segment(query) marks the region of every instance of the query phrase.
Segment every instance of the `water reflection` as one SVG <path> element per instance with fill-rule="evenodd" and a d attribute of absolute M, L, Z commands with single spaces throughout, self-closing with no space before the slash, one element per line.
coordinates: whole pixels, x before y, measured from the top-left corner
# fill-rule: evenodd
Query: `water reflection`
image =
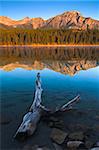
<path fill-rule="evenodd" d="M 27 70 L 41 70 L 45 68 L 46 68 L 65 74 L 73 75 L 80 70 L 86 70 L 90 68 L 96 67 L 98 65 L 99 53 L 98 47 L 73 47 L 67 48 L 69 47 L 58 48 L 60 47 L 55 48 L 45 47 L 41 48 L 37 47 L 14 47 L 10 48 L 0 48 L 0 68 L 6 71 L 10 71 L 15 69 L 18 68 L 23 68 Z"/>

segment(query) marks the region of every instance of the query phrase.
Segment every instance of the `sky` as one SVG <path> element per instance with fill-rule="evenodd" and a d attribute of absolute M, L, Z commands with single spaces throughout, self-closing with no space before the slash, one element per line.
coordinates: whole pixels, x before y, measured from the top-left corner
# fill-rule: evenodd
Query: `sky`
<path fill-rule="evenodd" d="M 5 0 L 0 0 L 0 16 L 7 16 L 13 19 L 19 20 L 20 19 L 27 17 L 27 16 L 31 18 L 40 17 L 44 18 L 42 19 L 47 19 L 59 14 L 60 14 L 66 11 L 70 11 L 75 10 L 80 11 L 83 16 L 86 17 L 93 17 L 91 18 L 99 20 L 99 1 L 97 0 L 89 1 L 91 0 L 42 0 L 29 0 L 31 1 L 23 0 L 15 0 L 9 1 L 11 0 L 3 1 Z"/>

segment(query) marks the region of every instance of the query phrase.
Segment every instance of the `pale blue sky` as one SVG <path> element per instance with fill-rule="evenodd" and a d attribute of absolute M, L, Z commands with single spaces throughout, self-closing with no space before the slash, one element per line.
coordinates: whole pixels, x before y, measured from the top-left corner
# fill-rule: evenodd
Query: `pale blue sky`
<path fill-rule="evenodd" d="M 87 17 L 91 17 L 95 19 L 99 19 L 99 1 L 92 0 L 94 1 L 86 0 L 67 0 L 36 0 L 38 1 L 30 0 L 31 1 L 21 0 L 22 1 L 16 0 L 18 1 L 12 0 L 13 1 L 8 0 L 6 1 L 2 0 L 1 2 L 0 0 L 0 7 L 1 7 L 0 11 L 0 15 L 5 16 L 7 16 L 13 19 L 21 19 L 27 16 L 31 18 L 34 17 L 41 17 L 45 19 L 47 19 L 58 14 L 60 14 L 64 12 L 64 11 L 75 10 L 80 11 L 83 16 Z"/>

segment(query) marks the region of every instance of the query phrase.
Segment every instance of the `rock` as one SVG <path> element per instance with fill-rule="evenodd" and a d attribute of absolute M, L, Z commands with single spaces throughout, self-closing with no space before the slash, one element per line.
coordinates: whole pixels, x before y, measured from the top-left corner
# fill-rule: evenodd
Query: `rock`
<path fill-rule="evenodd" d="M 35 149 L 36 150 L 43 150 L 43 148 L 37 147 L 39 148 Z M 33 150 L 34 150 L 34 149 L 33 148 Z"/>
<path fill-rule="evenodd" d="M 62 150 L 62 147 L 55 143 L 53 143 L 55 150 Z"/>
<path fill-rule="evenodd" d="M 38 150 L 50 150 L 50 149 L 44 146 L 45 147 L 40 147 L 36 149 Z"/>
<path fill-rule="evenodd" d="M 53 124 L 54 128 L 64 129 L 62 128 L 64 128 L 64 124 L 63 121 L 58 121 L 60 122 L 56 122 Z"/>
<path fill-rule="evenodd" d="M 85 135 L 84 138 L 85 141 L 89 141 L 93 143 L 94 145 L 96 143 L 98 136 L 97 138 L 98 132 L 97 131 L 92 129 L 88 129 L 84 134 Z"/>
<path fill-rule="evenodd" d="M 51 116 L 49 119 L 51 120 L 49 121 L 58 122 L 59 120 L 59 119 L 55 117 Z"/>
<path fill-rule="evenodd" d="M 74 127 L 74 131 L 76 128 L 77 131 L 81 131 L 86 132 L 86 130 L 89 128 L 84 124 L 78 123 L 80 124 L 76 124 Z"/>
<path fill-rule="evenodd" d="M 96 146 L 99 147 L 99 142 L 98 143 L 97 141 Z"/>
<path fill-rule="evenodd" d="M 99 150 L 99 147 L 93 147 L 95 148 L 91 148 L 90 150 Z"/>
<path fill-rule="evenodd" d="M 64 127 L 64 122 L 61 120 L 55 117 L 50 117 L 48 121 L 48 126 L 52 128 L 56 128 L 63 129 Z"/>
<path fill-rule="evenodd" d="M 68 134 L 65 132 L 59 129 L 55 128 L 53 128 L 51 135 L 52 136 L 50 136 L 53 141 L 59 144 L 62 144 L 67 136 Z"/>
<path fill-rule="evenodd" d="M 91 141 L 85 141 L 85 147 L 89 149 L 90 148 L 95 144 Z"/>
<path fill-rule="evenodd" d="M 68 137 L 70 138 L 68 139 L 76 140 L 80 140 L 81 142 L 84 138 L 84 136 L 83 132 L 73 132 L 75 133 L 70 133 Z"/>
<path fill-rule="evenodd" d="M 40 146 L 36 145 L 32 147 L 32 150 L 38 150 L 40 148 L 38 147 Z"/>
<path fill-rule="evenodd" d="M 69 148 L 73 148 L 71 149 L 75 148 L 79 148 L 80 146 L 84 146 L 84 143 L 81 141 L 68 141 L 67 144 L 68 149 Z"/>

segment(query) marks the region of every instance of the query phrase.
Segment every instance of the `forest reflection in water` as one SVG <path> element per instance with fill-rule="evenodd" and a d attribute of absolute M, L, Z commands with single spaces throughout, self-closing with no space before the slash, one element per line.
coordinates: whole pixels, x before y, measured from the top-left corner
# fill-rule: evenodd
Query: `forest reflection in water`
<path fill-rule="evenodd" d="M 49 47 L 8 47 L 2 48 L 1 46 L 0 51 L 0 68 L 6 71 L 10 71 L 16 68 L 23 68 L 27 70 L 38 69 L 36 70 L 41 70 L 45 68 L 46 68 L 59 72 L 72 75 L 76 73 L 76 72 L 80 70 L 84 70 L 95 67 L 98 65 L 99 55 L 99 48 L 97 47 L 51 47 L 53 48 Z"/>

